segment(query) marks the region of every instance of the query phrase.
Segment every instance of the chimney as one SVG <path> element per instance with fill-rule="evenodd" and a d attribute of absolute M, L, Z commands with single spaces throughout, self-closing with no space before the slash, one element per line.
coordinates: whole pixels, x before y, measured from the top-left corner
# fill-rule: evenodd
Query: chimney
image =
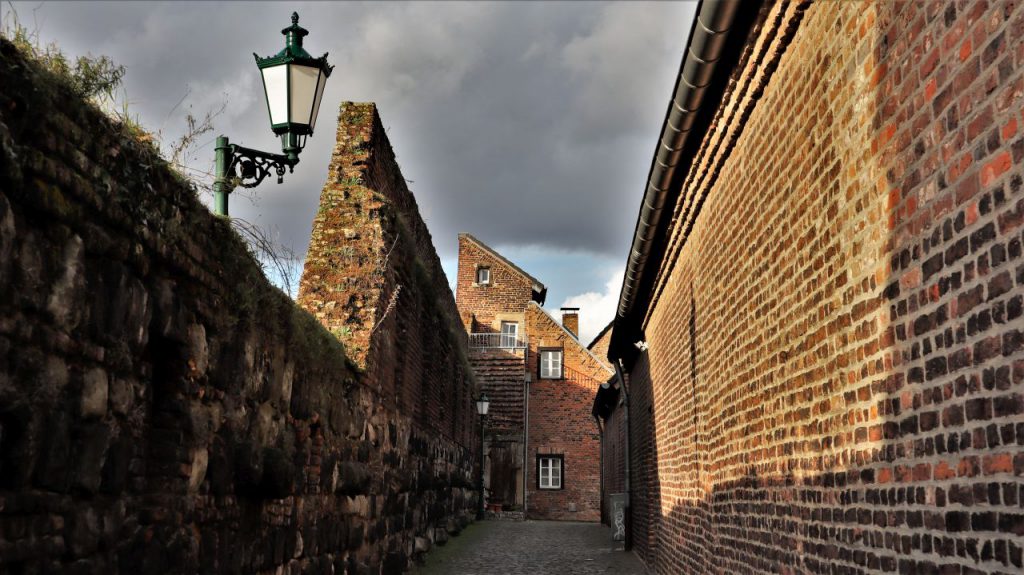
<path fill-rule="evenodd" d="M 562 324 L 574 337 L 579 338 L 579 308 L 568 308 L 564 307 L 561 308 L 562 316 Z"/>

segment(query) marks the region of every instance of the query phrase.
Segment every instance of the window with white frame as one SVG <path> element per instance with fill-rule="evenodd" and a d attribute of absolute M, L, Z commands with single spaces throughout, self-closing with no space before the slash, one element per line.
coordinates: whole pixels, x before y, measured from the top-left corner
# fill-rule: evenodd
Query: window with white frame
<path fill-rule="evenodd" d="M 563 466 L 564 460 L 562 455 L 538 455 L 537 465 L 538 469 L 537 475 L 538 489 L 547 490 L 558 490 L 563 488 Z"/>
<path fill-rule="evenodd" d="M 490 267 L 478 267 L 476 271 L 476 283 L 480 285 L 486 285 L 490 284 Z"/>
<path fill-rule="evenodd" d="M 563 377 L 562 372 L 562 349 L 556 349 L 540 350 L 540 351 L 540 371 L 539 376 L 543 379 L 560 379 Z"/>
<path fill-rule="evenodd" d="M 515 348 L 518 343 L 518 322 L 501 321 L 501 334 L 500 347 L 505 348 Z"/>

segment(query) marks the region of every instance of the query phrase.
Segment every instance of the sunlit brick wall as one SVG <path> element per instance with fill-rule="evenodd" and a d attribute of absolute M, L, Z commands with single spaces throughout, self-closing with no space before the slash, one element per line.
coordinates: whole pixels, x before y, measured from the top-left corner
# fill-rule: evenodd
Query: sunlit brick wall
<path fill-rule="evenodd" d="M 1024 541 L 1024 260 L 1022 253 L 1024 146 L 1024 4 L 1009 2 L 821 2 L 772 5 L 750 42 L 719 115 L 685 182 L 669 249 L 645 327 L 649 350 L 632 369 L 636 549 L 658 573 L 879 572 L 922 573 L 1020 573 Z"/>
<path fill-rule="evenodd" d="M 602 360 L 593 355 L 574 337 L 534 302 L 526 310 L 526 330 L 529 337 L 530 352 L 527 367 L 532 376 L 529 392 L 529 430 L 528 469 L 529 517 L 543 519 L 599 521 L 601 476 L 600 459 L 601 448 L 599 430 L 591 412 L 598 386 L 610 379 L 612 371 Z M 556 490 L 539 489 L 537 479 L 537 457 L 541 455 L 558 455 L 564 458 L 563 488 Z M 544 379 L 539 377 L 539 352 L 543 349 L 562 349 L 563 370 L 561 379 Z"/>
<path fill-rule="evenodd" d="M 524 311 L 533 294 L 532 282 L 465 234 L 459 234 L 459 256 L 456 289 L 456 298 L 463 323 L 469 332 L 494 332 L 499 330 L 495 324 L 499 317 L 517 313 L 517 317 L 507 319 L 520 321 Z M 481 267 L 489 268 L 490 280 L 488 284 L 478 284 L 477 279 L 477 270 Z M 523 325 L 519 325 L 522 334 Z"/>

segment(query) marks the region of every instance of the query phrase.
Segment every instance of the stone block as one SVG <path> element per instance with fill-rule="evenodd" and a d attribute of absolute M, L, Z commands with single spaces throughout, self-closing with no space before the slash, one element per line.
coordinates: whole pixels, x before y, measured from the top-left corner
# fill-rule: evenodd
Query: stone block
<path fill-rule="evenodd" d="M 38 440 L 41 445 L 35 470 L 34 484 L 40 487 L 63 494 L 68 491 L 71 480 L 72 453 L 69 417 L 67 413 L 62 411 L 54 411 L 42 417 L 43 426 L 33 431 L 39 434 Z"/>
<path fill-rule="evenodd" d="M 220 437 L 214 439 L 209 449 L 207 468 L 207 474 L 210 484 L 210 492 L 217 496 L 224 496 L 231 492 L 233 479 L 233 468 L 232 455 L 228 448 L 228 444 Z"/>
<path fill-rule="evenodd" d="M 233 451 L 234 467 L 235 493 L 250 495 L 257 493 L 263 476 L 263 469 L 262 450 L 256 445 L 247 441 L 243 441 L 234 445 Z"/>
<path fill-rule="evenodd" d="M 132 455 L 132 438 L 123 436 L 115 439 L 111 442 L 106 454 L 101 478 L 100 489 L 104 494 L 119 495 L 126 489 L 129 475 L 129 467 Z"/>
<path fill-rule="evenodd" d="M 74 483 L 76 487 L 90 494 L 99 491 L 102 479 L 102 474 L 110 442 L 111 430 L 107 424 L 99 422 L 82 425 L 76 430 L 74 454 L 77 461 L 74 476 Z"/>
<path fill-rule="evenodd" d="M 11 276 L 9 271 L 10 269 L 13 250 L 15 244 L 17 231 L 14 215 L 9 202 L 4 194 L 0 192 L 0 294 L 6 288 Z"/>
<path fill-rule="evenodd" d="M 58 267 L 62 271 L 49 294 L 47 301 L 46 309 L 58 327 L 68 332 L 74 329 L 81 319 L 82 295 L 84 284 L 84 248 L 82 240 L 79 236 L 75 235 L 68 240 L 63 249 L 63 255 Z"/>
<path fill-rule="evenodd" d="M 383 564 L 383 573 L 401 573 L 405 572 L 408 565 L 408 556 L 403 550 L 397 550 L 388 553 L 385 557 Z"/>
<path fill-rule="evenodd" d="M 188 326 L 187 336 L 188 358 L 188 376 L 191 378 L 197 378 L 205 375 L 209 367 L 209 351 L 205 327 L 201 324 L 192 324 Z"/>
<path fill-rule="evenodd" d="M 206 475 L 209 459 L 209 451 L 205 448 L 197 448 L 192 450 L 191 456 L 190 471 L 188 482 L 188 489 L 190 493 L 197 493 Z"/>
<path fill-rule="evenodd" d="M 464 526 L 462 521 L 455 517 L 449 517 L 446 523 L 446 528 L 447 533 L 453 536 L 460 534 Z"/>
<path fill-rule="evenodd" d="M 99 543 L 100 529 L 100 520 L 95 511 L 90 507 L 85 507 L 69 515 L 71 519 L 67 522 L 64 536 L 65 542 L 73 557 L 86 557 L 95 552 Z"/>
<path fill-rule="evenodd" d="M 337 479 L 335 487 L 335 491 L 340 494 L 349 495 L 355 495 L 365 493 L 369 487 L 372 477 L 370 472 L 366 465 L 356 462 L 347 461 L 349 462 L 340 462 L 337 467 Z"/>
<path fill-rule="evenodd" d="M 263 449 L 263 475 L 261 483 L 261 490 L 265 497 L 280 499 L 291 495 L 295 493 L 296 473 L 295 466 L 285 452 L 278 448 L 267 447 Z"/>
<path fill-rule="evenodd" d="M 110 406 L 115 414 L 120 415 L 127 415 L 131 409 L 134 402 L 135 394 L 134 386 L 130 379 L 115 377 L 110 379 L 109 384 L 108 398 L 110 402 Z"/>
<path fill-rule="evenodd" d="M 82 375 L 82 390 L 80 407 L 83 418 L 97 418 L 106 415 L 109 390 L 109 378 L 107 372 L 100 368 L 91 368 Z"/>

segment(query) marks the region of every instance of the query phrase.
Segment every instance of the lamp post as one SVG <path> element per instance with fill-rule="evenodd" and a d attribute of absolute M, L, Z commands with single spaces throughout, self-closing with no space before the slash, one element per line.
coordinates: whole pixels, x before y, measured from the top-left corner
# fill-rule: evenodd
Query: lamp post
<path fill-rule="evenodd" d="M 327 64 L 327 53 L 316 59 L 303 49 L 303 38 L 309 32 L 298 25 L 298 13 L 293 13 L 291 19 L 292 25 L 282 30 L 286 46 L 274 56 L 263 58 L 254 53 L 257 65 L 261 73 L 272 131 L 281 138 L 283 154 L 275 154 L 247 148 L 230 143 L 226 136 L 216 138 L 214 191 L 215 195 L 215 214 L 228 217 L 228 196 L 236 185 L 248 188 L 256 187 L 273 171 L 277 176 L 278 184 L 282 183 L 285 170 L 292 172 L 299 159 L 307 137 L 313 133 L 326 81 L 334 67 Z"/>
<path fill-rule="evenodd" d="M 478 477 L 479 503 L 476 519 L 481 520 L 485 519 L 483 471 L 484 471 L 484 421 L 489 409 L 489 400 L 486 394 L 482 394 L 476 402 L 477 411 L 480 417 L 480 465 Z"/>

